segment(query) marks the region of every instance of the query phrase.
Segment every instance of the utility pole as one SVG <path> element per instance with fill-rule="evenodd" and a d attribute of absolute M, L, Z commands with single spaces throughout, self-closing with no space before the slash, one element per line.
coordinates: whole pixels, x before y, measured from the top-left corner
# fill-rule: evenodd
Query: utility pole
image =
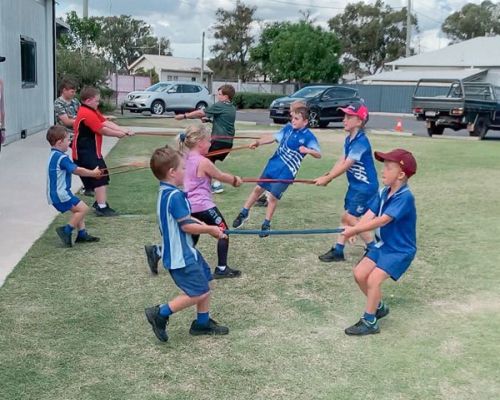
<path fill-rule="evenodd" d="M 158 54 L 160 57 L 161 53 L 161 38 L 158 38 Z"/>
<path fill-rule="evenodd" d="M 205 33 L 203 30 L 202 37 L 202 44 L 201 61 L 201 83 L 203 86 L 204 72 L 204 45 L 205 37 Z"/>
<path fill-rule="evenodd" d="M 406 50 L 405 54 L 407 58 L 408 57 L 410 56 L 411 33 L 412 29 L 411 16 L 411 0 L 408 0 L 407 7 L 407 11 L 406 32 Z"/>
<path fill-rule="evenodd" d="M 83 18 L 88 18 L 88 0 L 83 0 Z"/>

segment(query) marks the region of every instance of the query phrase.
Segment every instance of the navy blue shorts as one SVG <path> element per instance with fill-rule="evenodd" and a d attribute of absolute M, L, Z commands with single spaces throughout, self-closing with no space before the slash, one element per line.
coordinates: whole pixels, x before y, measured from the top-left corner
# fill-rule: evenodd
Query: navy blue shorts
<path fill-rule="evenodd" d="M 415 256 L 415 254 L 392 252 L 384 251 L 382 246 L 381 248 L 375 248 L 368 251 L 365 256 L 374 262 L 378 268 L 385 272 L 396 282 L 406 271 L 409 267 Z"/>
<path fill-rule="evenodd" d="M 275 163 L 269 162 L 266 166 L 260 177 L 266 179 L 281 179 L 292 180 L 295 178 L 289 175 L 291 174 L 285 164 L 282 165 L 280 173 L 279 167 L 281 167 Z M 279 200 L 287 189 L 290 184 L 289 183 L 271 182 L 261 182 L 257 185 L 270 193 Z"/>
<path fill-rule="evenodd" d="M 171 276 L 177 286 L 186 294 L 190 297 L 200 296 L 210 291 L 209 282 L 213 279 L 210 267 L 201 254 L 198 251 L 198 262 L 190 264 L 183 268 L 173 269 L 169 270 Z"/>
<path fill-rule="evenodd" d="M 77 197 L 72 195 L 71 199 L 65 202 L 52 204 L 56 210 L 62 213 L 64 213 L 70 210 L 71 210 L 72 207 L 77 205 L 81 200 Z"/>
<path fill-rule="evenodd" d="M 360 217 L 365 214 L 368 209 L 368 204 L 369 202 L 377 192 L 361 192 L 350 189 L 348 190 L 345 197 L 344 204 L 344 209 L 351 215 L 356 217 Z"/>

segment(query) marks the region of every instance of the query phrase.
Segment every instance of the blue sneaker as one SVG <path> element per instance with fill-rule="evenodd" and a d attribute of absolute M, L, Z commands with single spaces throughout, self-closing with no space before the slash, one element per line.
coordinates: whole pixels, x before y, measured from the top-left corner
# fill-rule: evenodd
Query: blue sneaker
<path fill-rule="evenodd" d="M 264 222 L 261 227 L 261 231 L 262 231 L 259 235 L 259 237 L 264 238 L 269 236 L 269 233 L 266 232 L 269 232 L 271 230 L 271 226 L 270 223 L 268 223 Z"/>
<path fill-rule="evenodd" d="M 385 303 L 381 308 L 376 310 L 376 314 L 375 315 L 377 320 L 378 320 L 388 315 L 389 313 L 389 308 Z"/>
<path fill-rule="evenodd" d="M 168 326 L 169 319 L 168 317 L 164 317 L 160 315 L 160 306 L 155 306 L 151 307 L 145 309 L 146 318 L 151 325 L 154 333 L 159 340 L 163 342 L 168 341 L 168 336 L 166 328 L 167 324 Z"/>
<path fill-rule="evenodd" d="M 248 220 L 249 216 L 244 214 L 241 211 L 236 218 L 234 220 L 232 224 L 233 228 L 237 229 L 243 226 L 244 223 Z"/>
<path fill-rule="evenodd" d="M 147 262 L 151 272 L 154 275 L 158 275 L 158 263 L 161 257 L 158 254 L 156 245 L 145 245 L 144 247 L 147 258 Z"/>
<path fill-rule="evenodd" d="M 62 226 L 55 229 L 59 237 L 62 241 L 66 248 L 67 247 L 72 247 L 72 234 L 71 232 L 67 233 L 64 228 L 64 226 Z"/>
<path fill-rule="evenodd" d="M 376 319 L 374 323 L 370 323 L 363 318 L 361 318 L 357 323 L 352 326 L 345 329 L 345 334 L 352 336 L 360 336 L 372 334 L 376 334 L 380 332 L 380 329 L 378 325 Z"/>

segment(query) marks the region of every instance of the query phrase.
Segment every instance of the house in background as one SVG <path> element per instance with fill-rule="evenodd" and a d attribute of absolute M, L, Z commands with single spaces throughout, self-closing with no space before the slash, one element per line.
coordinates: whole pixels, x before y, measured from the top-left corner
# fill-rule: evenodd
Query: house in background
<path fill-rule="evenodd" d="M 145 54 L 140 57 L 128 67 L 129 71 L 133 74 L 139 69 L 147 70 L 154 69 L 161 81 L 188 81 L 201 83 L 201 60 L 196 58 L 185 58 L 169 56 L 153 55 Z M 213 71 L 204 64 L 203 83 L 211 90 L 213 75 Z"/>
<path fill-rule="evenodd" d="M 0 55 L 6 57 L 6 61 L 0 64 L 0 78 L 4 83 L 6 126 L 7 143 L 44 130 L 53 123 L 53 103 L 55 92 L 55 0 L 0 0 Z"/>

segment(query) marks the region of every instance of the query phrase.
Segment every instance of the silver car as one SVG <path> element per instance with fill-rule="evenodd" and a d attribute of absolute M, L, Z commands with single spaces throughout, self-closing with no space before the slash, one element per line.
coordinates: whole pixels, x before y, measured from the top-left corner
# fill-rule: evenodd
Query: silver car
<path fill-rule="evenodd" d="M 128 94 L 122 108 L 135 112 L 149 111 L 153 114 L 160 115 L 166 111 L 183 112 L 190 111 L 196 109 L 203 109 L 214 103 L 213 97 L 209 92 L 207 88 L 199 84 L 192 82 L 173 82 L 168 81 L 164 82 L 160 82 L 142 91 L 133 91 Z"/>

